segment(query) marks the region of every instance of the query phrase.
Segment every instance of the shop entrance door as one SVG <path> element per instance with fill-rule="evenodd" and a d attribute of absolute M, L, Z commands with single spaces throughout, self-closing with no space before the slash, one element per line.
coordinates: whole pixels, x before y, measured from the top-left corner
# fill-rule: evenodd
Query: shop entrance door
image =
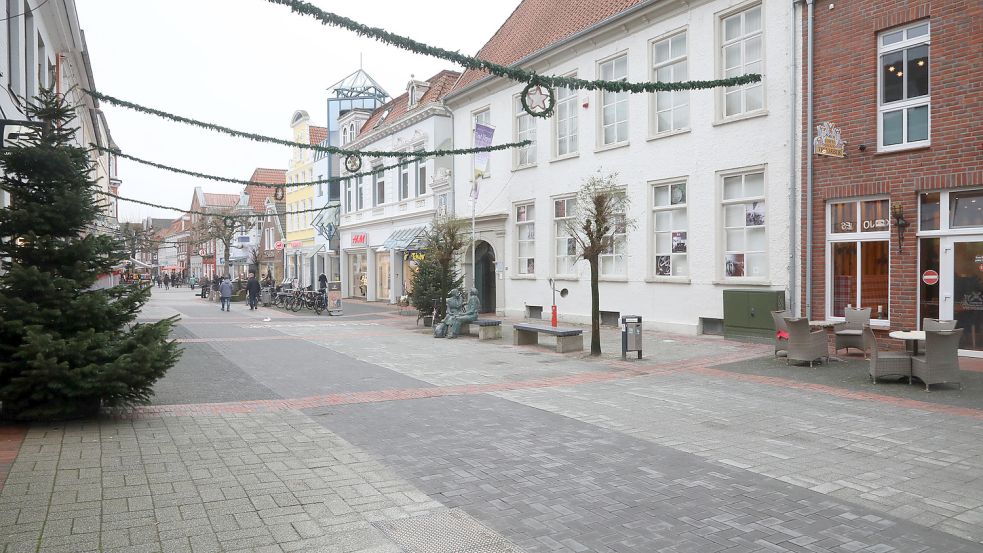
<path fill-rule="evenodd" d="M 941 264 L 939 308 L 940 318 L 956 320 L 956 327 L 964 329 L 960 344 L 960 354 L 975 357 L 983 357 L 983 235 L 947 237 L 941 239 Z"/>

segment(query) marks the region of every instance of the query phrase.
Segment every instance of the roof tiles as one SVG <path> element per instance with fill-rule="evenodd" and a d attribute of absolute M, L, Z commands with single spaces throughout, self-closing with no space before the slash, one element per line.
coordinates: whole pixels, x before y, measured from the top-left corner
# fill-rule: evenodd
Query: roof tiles
<path fill-rule="evenodd" d="M 376 109 L 361 128 L 359 138 L 371 132 L 382 120 L 385 113 L 385 121 L 389 123 L 397 121 L 408 113 L 408 91 L 397 97 Z M 452 88 L 455 82 L 460 76 L 459 72 L 448 70 L 443 70 L 426 81 L 430 86 L 414 108 L 441 100 Z"/>
<path fill-rule="evenodd" d="M 507 66 L 616 15 L 634 6 L 650 0 L 523 0 L 506 21 L 478 53 L 476 57 Z M 454 91 L 462 89 L 488 75 L 485 71 L 467 70 L 454 86 Z"/>

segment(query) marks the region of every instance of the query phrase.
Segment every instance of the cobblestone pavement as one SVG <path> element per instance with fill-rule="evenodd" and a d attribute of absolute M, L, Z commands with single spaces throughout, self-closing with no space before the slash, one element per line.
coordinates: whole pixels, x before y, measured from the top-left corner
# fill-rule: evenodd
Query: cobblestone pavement
<path fill-rule="evenodd" d="M 186 348 L 182 360 L 156 387 L 155 405 L 96 421 L 0 428 L 0 551 L 153 551 L 505 552 L 514 551 L 750 551 L 983 552 L 983 402 L 974 392 L 979 373 L 969 374 L 964 391 L 943 388 L 926 395 L 903 385 L 868 386 L 854 375 L 864 367 L 856 360 L 824 369 L 784 368 L 769 358 L 770 346 L 646 333 L 646 360 L 624 362 L 617 355 L 618 333 L 605 331 L 603 359 L 510 345 L 510 340 L 481 343 L 471 338 L 437 342 L 390 307 L 352 302 L 342 317 L 317 317 L 234 305 L 230 314 L 181 289 L 156 292 L 141 317 L 183 316 L 174 336 Z"/>

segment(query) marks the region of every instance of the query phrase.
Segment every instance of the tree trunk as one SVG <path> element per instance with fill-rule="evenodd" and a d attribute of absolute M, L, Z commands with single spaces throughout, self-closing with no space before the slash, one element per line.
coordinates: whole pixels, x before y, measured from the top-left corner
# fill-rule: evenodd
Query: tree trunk
<path fill-rule="evenodd" d="M 224 276 L 230 278 L 231 276 L 229 268 L 230 264 L 230 250 L 231 250 L 229 242 L 224 242 Z"/>
<path fill-rule="evenodd" d="M 591 338 L 591 356 L 597 356 L 601 355 L 600 335 L 599 285 L 599 274 L 598 257 L 594 255 L 589 261 L 591 276 L 591 297 L 592 301 Z"/>

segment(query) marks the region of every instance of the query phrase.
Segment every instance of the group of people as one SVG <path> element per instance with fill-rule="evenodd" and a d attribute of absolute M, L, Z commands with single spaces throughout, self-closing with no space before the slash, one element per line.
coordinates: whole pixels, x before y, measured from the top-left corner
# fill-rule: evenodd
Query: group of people
<path fill-rule="evenodd" d="M 249 273 L 245 288 L 247 295 L 247 300 L 250 310 L 254 310 L 258 308 L 258 302 L 262 287 L 259 280 L 254 273 Z M 233 293 L 233 285 L 230 277 L 226 277 L 219 280 L 218 289 L 221 305 L 221 310 L 228 312 L 230 310 L 231 300 Z"/>

